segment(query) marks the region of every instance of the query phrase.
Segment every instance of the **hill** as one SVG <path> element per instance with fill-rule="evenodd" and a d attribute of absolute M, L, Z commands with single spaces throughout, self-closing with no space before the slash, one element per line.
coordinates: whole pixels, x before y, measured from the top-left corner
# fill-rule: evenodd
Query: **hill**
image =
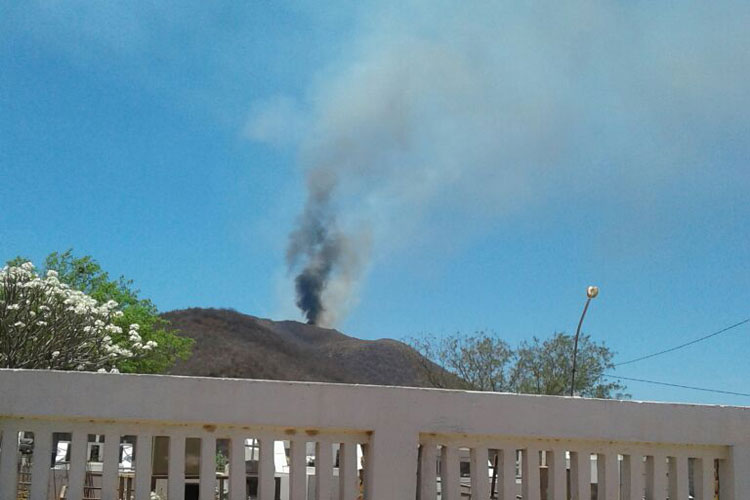
<path fill-rule="evenodd" d="M 179 375 L 352 383 L 409 386 L 430 386 L 424 375 L 424 363 L 430 363 L 409 346 L 396 340 L 384 339 L 369 341 L 348 336 L 336 330 L 323 328 L 294 321 L 273 321 L 239 313 L 231 310 L 192 308 L 168 312 L 163 315 L 182 334 L 196 340 L 191 358 L 178 363 L 169 373 Z"/>

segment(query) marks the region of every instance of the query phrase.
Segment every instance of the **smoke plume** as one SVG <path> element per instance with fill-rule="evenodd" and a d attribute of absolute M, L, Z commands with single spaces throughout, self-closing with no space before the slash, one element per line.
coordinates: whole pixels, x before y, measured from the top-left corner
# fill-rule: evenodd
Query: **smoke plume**
<path fill-rule="evenodd" d="M 301 262 L 301 268 L 295 278 L 296 303 L 310 324 L 331 325 L 335 322 L 347 298 L 351 293 L 351 287 L 359 273 L 362 259 L 368 252 L 367 245 L 353 235 L 346 234 L 339 229 L 337 222 L 337 214 L 331 202 L 336 188 L 336 178 L 329 170 L 315 169 L 310 172 L 308 179 L 308 199 L 304 210 L 298 221 L 296 229 L 291 233 L 287 250 L 287 262 L 290 269 L 296 269 Z M 327 303 L 338 304 L 338 308 L 328 308 Z"/>
<path fill-rule="evenodd" d="M 300 143 L 300 157 L 308 175 L 307 203 L 288 244 L 288 265 L 296 275 L 297 303 L 311 323 L 332 323 L 349 307 L 369 262 L 371 232 L 375 257 L 431 239 L 440 243 L 458 241 L 507 215 L 536 206 L 563 210 L 572 204 L 616 203 L 637 206 L 682 182 L 685 190 L 698 189 L 720 172 L 706 168 L 716 153 L 729 147 L 737 158 L 749 156 L 747 143 L 728 140 L 746 135 L 750 97 L 745 84 L 750 75 L 750 51 L 745 50 L 750 7 L 740 2 L 646 4 L 573 2 L 543 4 L 492 3 L 465 5 L 425 2 L 376 3 L 338 60 L 319 74 L 310 90 L 309 123 Z"/>

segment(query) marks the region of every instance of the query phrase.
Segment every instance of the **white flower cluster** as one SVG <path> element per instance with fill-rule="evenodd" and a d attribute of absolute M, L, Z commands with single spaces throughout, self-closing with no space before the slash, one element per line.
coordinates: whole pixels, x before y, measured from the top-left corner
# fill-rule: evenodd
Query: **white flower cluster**
<path fill-rule="evenodd" d="M 144 343 L 140 335 L 139 331 L 140 325 L 136 324 L 131 324 L 129 330 L 129 339 L 134 349 L 146 350 L 147 351 L 151 350 L 158 345 L 155 341 L 150 340 Z"/>
<path fill-rule="evenodd" d="M 112 321 L 123 316 L 122 311 L 117 310 L 118 304 L 112 300 L 102 303 L 60 281 L 57 272 L 49 270 L 44 278 L 39 277 L 30 261 L 18 266 L 5 266 L 0 271 L 0 338 L 12 339 L 12 342 L 0 342 L 9 346 L 16 346 L 15 350 L 8 348 L 8 352 L 0 351 L 0 366 L 11 367 L 38 367 L 86 370 L 113 368 L 118 360 L 130 358 L 154 349 L 158 345 L 153 341 L 144 342 L 139 333 L 139 324 L 131 324 L 126 341 L 122 329 Z M 17 359 L 20 352 L 33 352 L 38 361 L 47 366 L 29 366 L 34 360 Z"/>

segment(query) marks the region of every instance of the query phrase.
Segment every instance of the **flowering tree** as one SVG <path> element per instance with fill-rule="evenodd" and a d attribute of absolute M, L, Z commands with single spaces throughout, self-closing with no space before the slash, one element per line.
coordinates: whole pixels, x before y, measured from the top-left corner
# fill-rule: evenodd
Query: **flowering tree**
<path fill-rule="evenodd" d="M 111 301 L 117 302 L 116 310 L 122 313 L 110 318 L 113 324 L 120 327 L 123 333 L 112 336 L 116 344 L 121 345 L 121 341 L 129 340 L 129 334 L 133 329 L 142 338 L 141 343 L 145 345 L 152 341 L 152 349 L 137 356 L 118 358 L 117 367 L 120 371 L 130 373 L 163 373 L 169 370 L 178 359 L 186 359 L 190 356 L 193 343 L 191 338 L 179 335 L 160 314 L 154 303 L 148 299 L 140 297 L 131 280 L 124 278 L 112 279 L 96 260 L 89 256 L 76 257 L 71 250 L 60 253 L 54 252 L 46 257 L 41 274 L 51 270 L 56 272 L 58 280 L 72 289 L 81 291 L 102 305 Z M 19 266 L 30 259 L 19 257 L 8 262 L 9 266 Z M 130 325 L 139 325 L 135 329 Z"/>
<path fill-rule="evenodd" d="M 138 324 L 131 324 L 127 332 L 114 322 L 123 317 L 123 312 L 117 309 L 118 303 L 112 300 L 101 303 L 88 295 L 61 282 L 56 271 L 49 269 L 44 277 L 38 275 L 30 261 L 17 265 L 6 266 L 0 270 L 0 368 L 28 368 L 98 371 L 116 371 L 119 364 L 125 361 L 144 356 L 158 346 L 154 341 L 142 342 Z"/>

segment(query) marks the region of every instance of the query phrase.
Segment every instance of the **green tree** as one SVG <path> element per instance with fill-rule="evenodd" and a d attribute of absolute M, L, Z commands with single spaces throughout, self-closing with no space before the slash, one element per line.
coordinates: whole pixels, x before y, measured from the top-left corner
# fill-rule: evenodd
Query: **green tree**
<path fill-rule="evenodd" d="M 567 395 L 570 391 L 574 337 L 563 333 L 555 333 L 551 338 L 544 340 L 534 337 L 531 342 L 522 341 L 517 349 L 513 375 L 515 392 L 534 394 Z M 627 388 L 618 382 L 606 380 L 603 376 L 606 371 L 614 368 L 613 359 L 614 353 L 603 344 L 598 344 L 592 341 L 589 335 L 583 335 L 579 337 L 576 378 L 574 393 L 585 397 L 622 399 L 630 396 L 622 392 Z"/>
<path fill-rule="evenodd" d="M 478 331 L 471 335 L 465 335 L 458 333 L 445 337 L 425 336 L 407 339 L 406 342 L 422 355 L 418 360 L 423 374 L 429 383 L 435 387 L 446 388 L 459 388 L 483 391 L 509 391 L 511 386 L 511 363 L 514 353 L 508 344 L 494 335 L 485 331 Z"/>
<path fill-rule="evenodd" d="M 43 272 L 51 270 L 58 272 L 58 279 L 72 288 L 81 291 L 101 303 L 112 300 L 118 303 L 117 309 L 123 313 L 113 322 L 122 328 L 121 336 L 113 335 L 113 340 L 117 343 L 124 341 L 128 334 L 130 325 L 139 324 L 139 333 L 144 342 L 153 341 L 158 345 L 148 355 L 135 358 L 118 361 L 117 367 L 121 372 L 132 373 L 164 373 L 179 359 L 188 359 L 194 341 L 168 329 L 169 323 L 159 315 L 157 307 L 148 299 L 139 297 L 139 291 L 133 287 L 133 282 L 123 277 L 112 279 L 91 256 L 75 257 L 71 249 L 62 253 L 54 252 L 45 259 Z M 19 257 L 10 261 L 9 266 L 27 260 Z"/>
<path fill-rule="evenodd" d="M 559 332 L 545 341 L 534 337 L 531 342 L 523 341 L 515 351 L 504 341 L 489 333 L 481 331 L 472 335 L 456 334 L 443 338 L 431 336 L 407 339 L 406 342 L 422 355 L 420 366 L 428 382 L 435 387 L 555 395 L 565 395 L 569 393 L 574 337 Z M 583 334 L 579 339 L 576 385 L 575 393 L 583 396 L 601 398 L 625 398 L 630 396 L 622 392 L 627 388 L 620 383 L 604 381 L 603 375 L 606 370 L 612 369 L 614 353 L 604 345 L 593 342 L 589 336 Z"/>

